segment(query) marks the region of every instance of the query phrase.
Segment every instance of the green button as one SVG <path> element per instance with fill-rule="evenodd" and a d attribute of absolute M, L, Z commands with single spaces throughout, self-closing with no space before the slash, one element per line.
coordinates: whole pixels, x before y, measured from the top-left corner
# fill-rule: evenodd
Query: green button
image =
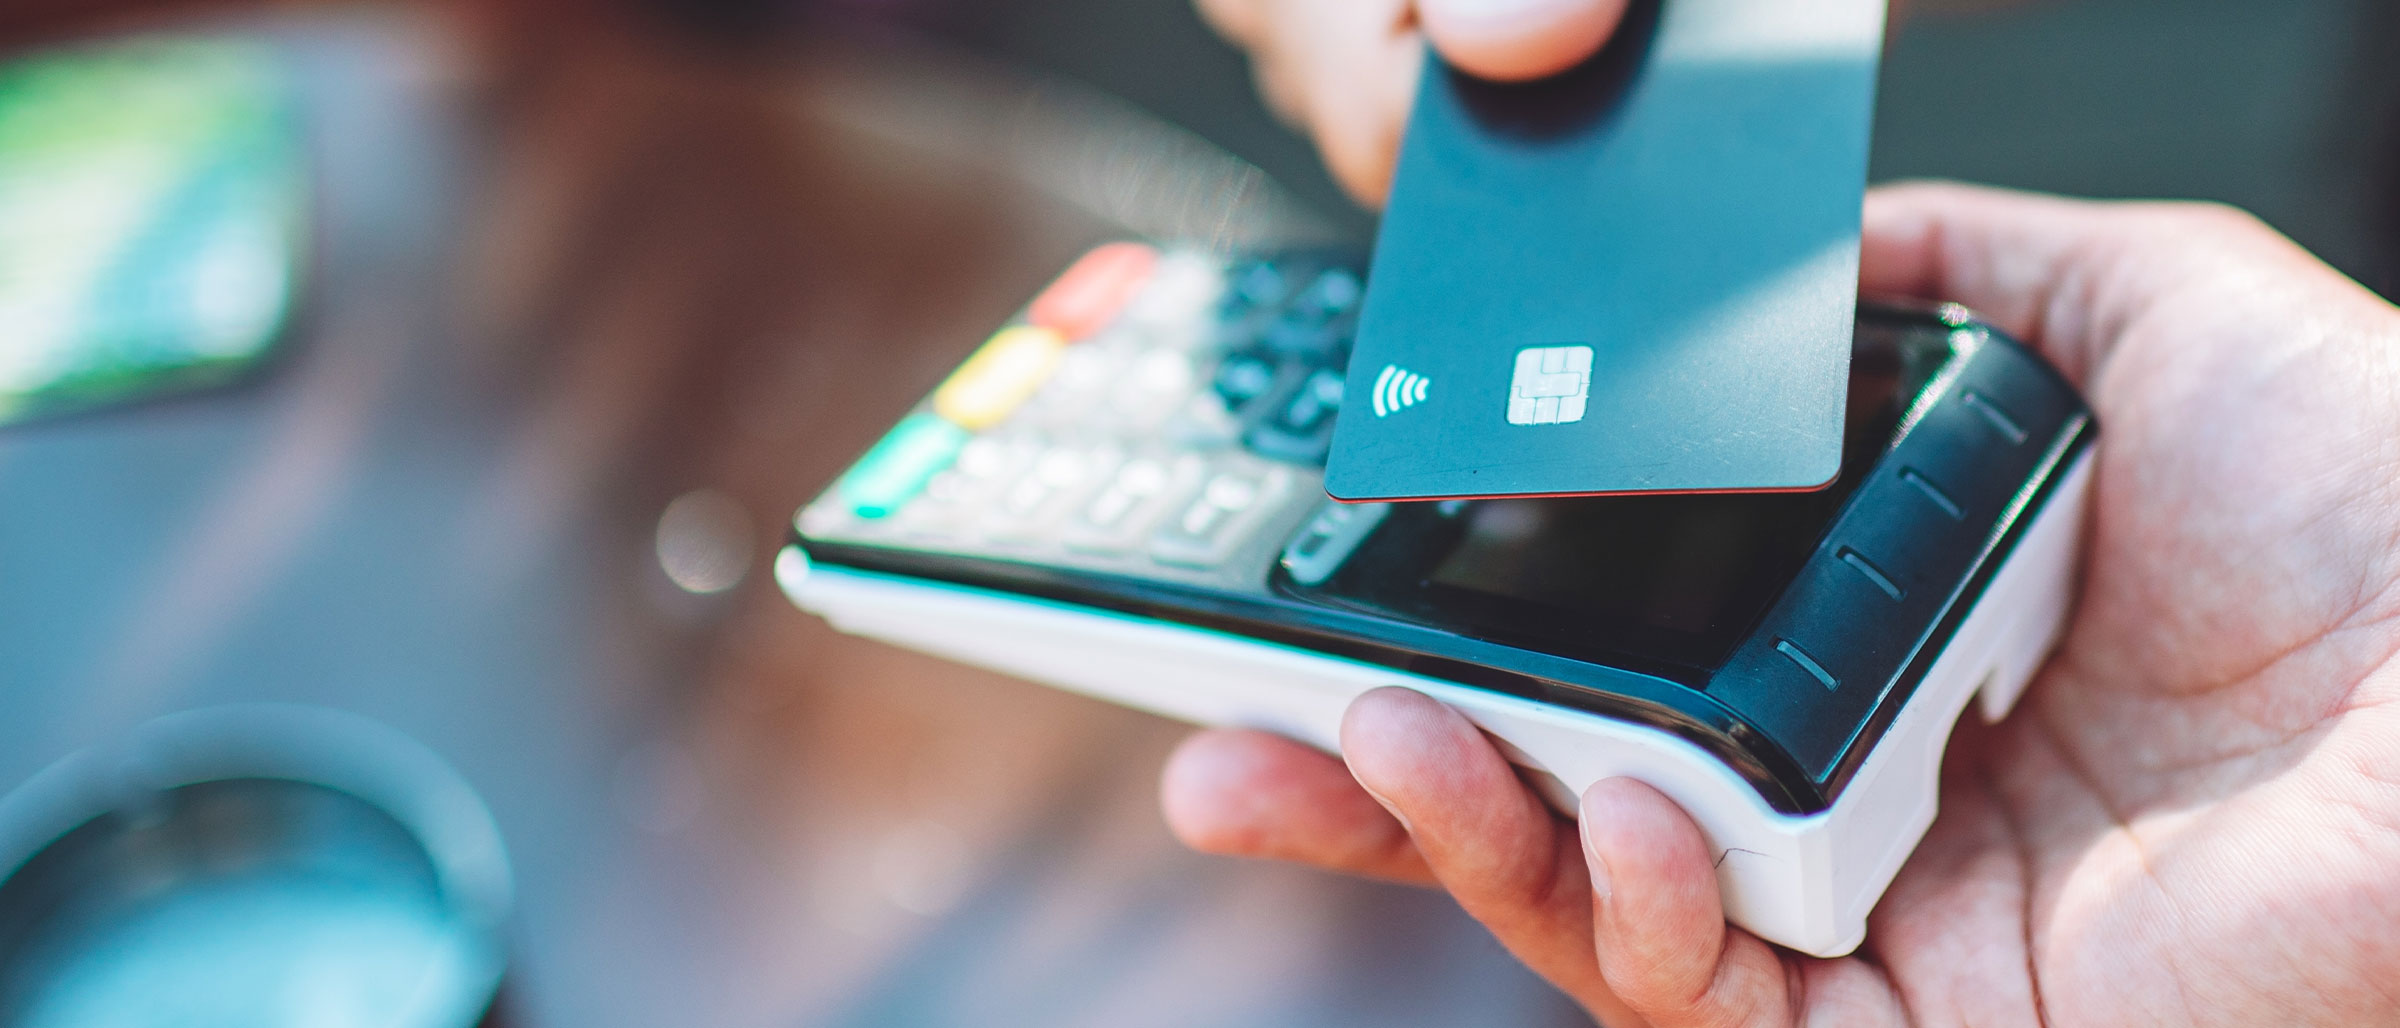
<path fill-rule="evenodd" d="M 881 518 L 893 513 L 922 491 L 933 476 L 948 467 L 971 436 L 966 430 L 938 416 L 922 413 L 905 418 L 859 461 L 838 483 L 837 491 L 855 515 L 864 518 Z"/>

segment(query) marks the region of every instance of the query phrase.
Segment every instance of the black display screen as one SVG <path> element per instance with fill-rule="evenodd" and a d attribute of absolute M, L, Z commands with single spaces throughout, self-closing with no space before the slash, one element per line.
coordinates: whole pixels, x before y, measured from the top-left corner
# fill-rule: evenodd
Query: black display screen
<path fill-rule="evenodd" d="M 1909 409 L 1951 356 L 1947 329 L 1937 321 L 1861 321 L 1851 374 L 1844 470 L 1831 488 L 1809 493 L 1526 499 L 1396 505 L 1383 524 L 1322 587 L 1292 590 L 1317 601 L 1376 611 L 1466 635 L 1583 659 L 1609 660 L 1637 667 L 1663 665 L 1706 670 L 1720 663 L 1766 611 L 1819 541 L 1864 473 L 1903 433 Z"/>

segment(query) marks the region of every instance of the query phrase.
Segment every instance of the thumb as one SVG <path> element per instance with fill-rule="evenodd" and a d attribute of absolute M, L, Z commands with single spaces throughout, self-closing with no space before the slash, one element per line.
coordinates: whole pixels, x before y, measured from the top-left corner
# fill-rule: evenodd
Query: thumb
<path fill-rule="evenodd" d="M 1539 78 L 1566 70 L 1598 51 L 1613 33 L 1625 14 L 1628 0 L 1418 0 L 1418 16 L 1427 38 L 1447 62 L 1470 74 L 1494 80 L 1517 81 Z"/>
<path fill-rule="evenodd" d="M 2226 206 L 2202 203 L 2098 202 L 1945 183 L 1912 183 L 1874 189 L 1867 197 L 1863 220 L 1861 293 L 1961 303 L 2039 349 L 2075 382 L 2088 383 L 2127 329 L 2148 315 L 2181 307 L 2221 307 L 2226 296 L 2242 296 L 2261 311 L 2296 316 L 2382 306 L 2373 297 L 2258 220 Z"/>

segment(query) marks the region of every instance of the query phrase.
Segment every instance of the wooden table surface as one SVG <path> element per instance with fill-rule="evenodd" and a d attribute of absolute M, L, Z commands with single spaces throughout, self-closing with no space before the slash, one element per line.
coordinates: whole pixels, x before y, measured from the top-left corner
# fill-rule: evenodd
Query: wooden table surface
<path fill-rule="evenodd" d="M 890 40 L 833 39 L 765 61 L 704 60 L 604 26 L 568 26 L 502 47 L 468 45 L 407 17 L 309 15 L 265 23 L 305 75 L 321 185 L 319 250 L 300 326 L 272 371 L 238 390 L 0 433 L 0 788 L 158 714 L 223 702 L 282 699 L 359 711 L 426 741 L 464 772 L 492 807 L 511 847 L 520 896 L 508 1020 L 526 1025 L 1578 1023 L 1579 1017 L 1438 895 L 1184 853 L 1163 830 L 1153 799 L 1158 762 L 1183 729 L 1160 720 L 837 635 L 786 604 L 763 572 L 789 514 L 1046 278 L 1089 243 L 1129 233 L 1195 237 L 1228 246 L 1313 231 L 1254 171 L 1106 101 Z M 730 592 L 699 596 L 675 587 L 657 558 L 661 514 L 675 498 L 706 489 L 751 573 Z"/>

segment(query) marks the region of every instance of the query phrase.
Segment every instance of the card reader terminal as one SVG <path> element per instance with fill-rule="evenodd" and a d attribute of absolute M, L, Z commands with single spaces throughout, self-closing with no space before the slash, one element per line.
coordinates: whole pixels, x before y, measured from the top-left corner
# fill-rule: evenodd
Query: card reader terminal
<path fill-rule="evenodd" d="M 2053 643 L 2066 611 L 2096 424 L 2069 384 L 2031 352 L 1960 309 L 1862 305 L 1857 319 L 1842 473 L 1822 492 L 1343 504 L 1325 497 L 1322 466 L 1336 418 L 1379 415 L 1344 407 L 1344 376 L 1364 278 L 1354 259 L 1313 251 L 1227 258 L 1196 249 L 1118 242 L 1089 253 L 971 356 L 796 519 L 796 541 L 778 557 L 778 579 L 795 601 L 843 629 L 1197 722 L 1264 727 L 1333 749 L 1342 708 L 1365 689 L 1398 684 L 1430 693 L 1476 720 L 1562 806 L 1601 777 L 1637 776 L 1684 804 L 1723 855 L 1718 871 L 1730 919 L 1775 942 L 1817 955 L 1846 953 L 1862 940 L 1866 914 L 1932 818 L 1940 753 L 1958 713 L 1979 692 L 1987 718 L 2004 714 Z M 1389 417 L 1445 388 L 1393 374 L 1369 399 Z M 1535 391 L 1559 392 L 1582 365 L 1566 354 L 1531 359 Z M 1512 390 L 1446 400 L 1487 404 L 1492 420 L 1542 416 Z"/>

